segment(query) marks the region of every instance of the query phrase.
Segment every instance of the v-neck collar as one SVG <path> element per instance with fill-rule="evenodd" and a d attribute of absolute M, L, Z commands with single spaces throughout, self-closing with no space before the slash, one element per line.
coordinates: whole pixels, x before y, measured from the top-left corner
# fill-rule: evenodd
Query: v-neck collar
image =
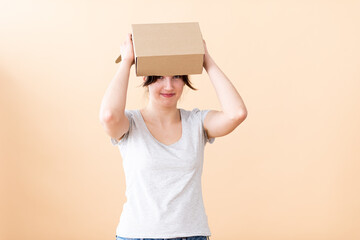
<path fill-rule="evenodd" d="M 159 144 L 166 147 L 171 147 L 178 144 L 183 138 L 185 129 L 184 126 L 184 120 L 183 113 L 181 108 L 179 108 L 180 112 L 181 124 L 182 128 L 181 131 L 181 135 L 180 139 L 173 143 L 169 145 L 163 143 L 158 140 L 153 136 L 148 128 L 142 115 L 140 109 L 137 110 L 138 113 L 146 131 L 154 140 L 155 141 Z"/>

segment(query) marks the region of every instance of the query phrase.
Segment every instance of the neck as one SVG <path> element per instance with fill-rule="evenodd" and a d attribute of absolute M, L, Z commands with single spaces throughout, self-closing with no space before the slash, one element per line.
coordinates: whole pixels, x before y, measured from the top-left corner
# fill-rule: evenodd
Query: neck
<path fill-rule="evenodd" d="M 151 103 L 153 102 L 149 102 L 149 104 L 144 108 L 144 112 L 147 117 L 151 122 L 154 121 L 160 122 L 161 124 L 165 124 L 174 123 L 178 122 L 180 118 L 180 114 L 178 109 L 176 105 L 169 107 L 161 106 L 154 104 Z"/>

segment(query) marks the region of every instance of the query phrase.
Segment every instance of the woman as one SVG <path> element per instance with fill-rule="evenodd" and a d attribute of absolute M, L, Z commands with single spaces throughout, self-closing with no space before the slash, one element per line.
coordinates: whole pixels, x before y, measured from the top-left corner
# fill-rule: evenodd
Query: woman
<path fill-rule="evenodd" d="M 190 111 L 177 108 L 177 104 L 183 90 L 184 84 L 194 89 L 186 76 L 150 76 L 144 77 L 144 85 L 149 89 L 149 102 L 145 108 L 137 110 L 125 110 L 127 91 L 130 69 L 134 62 L 134 53 L 130 33 L 121 47 L 122 61 L 103 98 L 100 111 L 100 120 L 107 133 L 111 138 L 112 144 L 118 146 L 122 156 L 126 182 L 126 193 L 127 201 L 124 205 L 120 220 L 116 230 L 116 239 L 171 239 L 206 240 L 211 235 L 203 203 L 201 184 L 201 179 L 204 151 L 204 147 L 207 142 L 212 143 L 216 137 L 227 135 L 235 129 L 247 117 L 247 111 L 242 99 L 232 84 L 215 63 L 209 54 L 205 44 L 204 67 L 210 78 L 222 107 L 222 111 L 210 110 L 200 110 L 196 108 Z"/>

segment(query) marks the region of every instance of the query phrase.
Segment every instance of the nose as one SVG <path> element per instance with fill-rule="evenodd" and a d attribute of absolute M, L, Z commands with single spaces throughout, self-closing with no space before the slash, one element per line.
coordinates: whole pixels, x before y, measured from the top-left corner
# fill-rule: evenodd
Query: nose
<path fill-rule="evenodd" d="M 164 88 L 168 90 L 171 89 L 173 89 L 173 85 L 172 78 L 170 77 L 165 77 L 164 84 L 165 85 Z"/>

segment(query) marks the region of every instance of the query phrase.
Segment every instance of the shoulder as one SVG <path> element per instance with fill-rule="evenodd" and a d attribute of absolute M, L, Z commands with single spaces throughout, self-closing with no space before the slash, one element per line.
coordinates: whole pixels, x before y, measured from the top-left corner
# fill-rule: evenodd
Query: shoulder
<path fill-rule="evenodd" d="M 125 109 L 125 115 L 129 117 L 131 117 L 135 116 L 135 115 L 138 110 L 136 109 Z"/>
<path fill-rule="evenodd" d="M 129 131 L 133 130 L 132 129 L 137 127 L 140 117 L 138 112 L 140 111 L 136 109 L 125 109 L 124 114 L 125 112 L 125 116 L 128 118 L 129 124 Z"/>
<path fill-rule="evenodd" d="M 129 127 L 127 131 L 118 139 L 112 138 L 111 139 L 112 144 L 115 145 L 119 144 L 120 145 L 124 143 L 132 133 L 135 129 L 136 130 L 137 125 L 136 121 L 137 123 L 136 117 L 137 119 L 137 110 L 135 110 L 125 109 L 124 114 L 125 112 L 125 115 L 128 119 L 129 123 Z"/>
<path fill-rule="evenodd" d="M 209 138 L 206 130 L 204 126 L 204 122 L 205 118 L 209 112 L 213 111 L 213 110 L 194 108 L 191 110 L 183 110 L 186 119 L 188 123 L 189 121 L 189 126 L 192 128 L 200 130 L 202 133 L 202 139 L 204 139 L 204 143 L 209 142 L 209 143 L 213 143 L 215 139 L 216 138 Z"/>
<path fill-rule="evenodd" d="M 205 109 L 193 108 L 192 110 L 188 110 L 182 109 L 181 110 L 186 119 L 195 120 L 199 120 L 203 122 L 205 117 L 210 110 Z"/>
<path fill-rule="evenodd" d="M 125 112 L 124 112 L 129 121 L 137 121 L 139 118 L 139 110 L 137 109 L 125 109 Z"/>
<path fill-rule="evenodd" d="M 198 115 L 200 111 L 198 108 L 193 108 L 192 110 L 188 110 L 180 108 L 180 109 L 182 116 L 186 118 L 186 119 L 191 118 L 192 118 Z"/>

